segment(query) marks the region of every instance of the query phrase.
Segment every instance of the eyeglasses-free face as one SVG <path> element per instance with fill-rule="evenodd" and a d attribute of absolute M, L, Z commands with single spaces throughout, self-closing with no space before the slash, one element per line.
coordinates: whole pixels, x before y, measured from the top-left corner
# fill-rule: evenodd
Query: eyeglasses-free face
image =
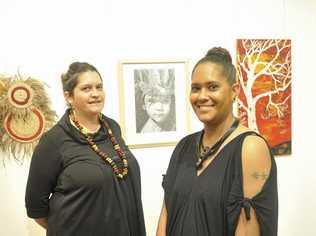
<path fill-rule="evenodd" d="M 77 84 L 74 89 L 72 95 L 66 94 L 65 96 L 77 115 L 81 114 L 86 116 L 89 115 L 98 115 L 102 110 L 104 106 L 105 93 L 103 88 L 103 84 L 102 80 L 97 72 L 92 71 L 88 71 L 79 75 Z"/>
<path fill-rule="evenodd" d="M 194 71 L 192 75 L 190 97 L 190 101 L 193 109 L 200 121 L 206 124 L 209 123 L 213 123 L 225 118 L 232 112 L 232 104 L 234 99 L 237 94 L 238 86 L 229 84 L 226 77 L 223 74 L 223 70 L 221 66 L 217 64 L 209 62 L 205 62 L 197 66 Z"/>
<path fill-rule="evenodd" d="M 147 112 L 148 116 L 156 122 L 159 123 L 164 122 L 165 120 L 168 116 L 171 109 L 171 103 L 172 101 L 171 96 L 167 95 L 152 95 L 148 94 L 144 96 L 144 104 L 143 109 Z"/>

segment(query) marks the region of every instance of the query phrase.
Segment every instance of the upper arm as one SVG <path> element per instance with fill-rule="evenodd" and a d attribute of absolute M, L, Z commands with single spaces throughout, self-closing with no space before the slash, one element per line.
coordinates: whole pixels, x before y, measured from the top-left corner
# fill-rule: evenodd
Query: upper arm
<path fill-rule="evenodd" d="M 242 149 L 242 175 L 244 199 L 251 199 L 259 193 L 262 189 L 266 181 L 269 176 L 271 168 L 271 159 L 269 149 L 265 141 L 261 137 L 252 135 L 246 137 L 243 144 Z M 260 228 L 257 217 L 255 209 L 252 208 L 253 206 L 247 209 L 242 207 L 235 233 L 235 236 L 260 236 Z"/>
<path fill-rule="evenodd" d="M 271 168 L 271 161 L 270 152 L 268 147 L 265 141 L 261 137 L 252 135 L 246 137 L 243 144 L 242 151 L 242 165 L 243 187 L 244 197 L 251 198 L 260 192 L 265 183 L 269 176 Z"/>
<path fill-rule="evenodd" d="M 237 226 L 235 229 L 235 236 L 243 236 L 276 235 L 277 229 L 277 197 L 276 174 L 275 164 L 273 158 L 270 153 L 269 147 L 263 138 L 259 136 L 250 135 L 245 138 L 242 146 L 241 169 L 242 173 L 241 177 L 241 186 L 242 202 L 235 198 L 236 203 L 240 204 L 240 211 Z"/>
<path fill-rule="evenodd" d="M 39 218 L 47 216 L 48 208 L 48 203 L 49 197 L 56 185 L 57 178 L 60 171 L 61 164 L 60 159 L 59 152 L 59 148 L 55 144 L 54 139 L 43 136 L 39 143 L 36 147 L 33 153 L 30 166 L 26 189 L 25 200 L 28 216 L 34 218 Z"/>

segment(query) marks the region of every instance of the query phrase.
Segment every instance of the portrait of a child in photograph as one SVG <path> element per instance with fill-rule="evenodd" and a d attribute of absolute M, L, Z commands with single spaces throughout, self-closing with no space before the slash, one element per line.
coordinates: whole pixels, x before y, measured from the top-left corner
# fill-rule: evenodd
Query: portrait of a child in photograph
<path fill-rule="evenodd" d="M 148 133 L 172 131 L 176 131 L 175 97 L 175 80 L 174 69 L 162 68 L 164 69 L 146 69 L 134 70 L 135 94 L 136 125 L 136 133 Z"/>

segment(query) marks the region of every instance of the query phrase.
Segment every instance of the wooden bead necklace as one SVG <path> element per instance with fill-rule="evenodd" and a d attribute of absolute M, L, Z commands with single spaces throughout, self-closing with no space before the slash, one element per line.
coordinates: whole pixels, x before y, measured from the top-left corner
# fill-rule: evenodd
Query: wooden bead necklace
<path fill-rule="evenodd" d="M 102 122 L 105 127 L 110 138 L 112 144 L 117 154 L 120 158 L 122 160 L 123 166 L 122 168 L 119 168 L 115 162 L 104 152 L 100 150 L 94 142 L 93 139 L 86 130 L 75 118 L 73 111 L 70 111 L 69 116 L 70 119 L 81 133 L 83 134 L 87 141 L 87 142 L 95 153 L 103 160 L 108 164 L 110 165 L 114 173 L 118 179 L 123 179 L 128 173 L 128 161 L 124 152 L 119 145 L 108 123 L 100 116 L 101 123 L 102 125 Z"/>

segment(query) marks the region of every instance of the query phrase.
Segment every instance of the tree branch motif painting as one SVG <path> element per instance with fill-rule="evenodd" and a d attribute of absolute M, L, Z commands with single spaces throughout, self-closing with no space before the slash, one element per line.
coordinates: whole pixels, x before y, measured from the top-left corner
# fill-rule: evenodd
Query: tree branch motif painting
<path fill-rule="evenodd" d="M 237 63 L 238 81 L 240 85 L 240 94 L 237 101 L 238 107 L 238 112 L 241 122 L 248 127 L 257 131 L 267 140 L 272 150 L 273 154 L 278 155 L 287 155 L 291 154 L 291 82 L 292 78 L 291 67 L 291 40 L 285 39 L 237 39 Z"/>

